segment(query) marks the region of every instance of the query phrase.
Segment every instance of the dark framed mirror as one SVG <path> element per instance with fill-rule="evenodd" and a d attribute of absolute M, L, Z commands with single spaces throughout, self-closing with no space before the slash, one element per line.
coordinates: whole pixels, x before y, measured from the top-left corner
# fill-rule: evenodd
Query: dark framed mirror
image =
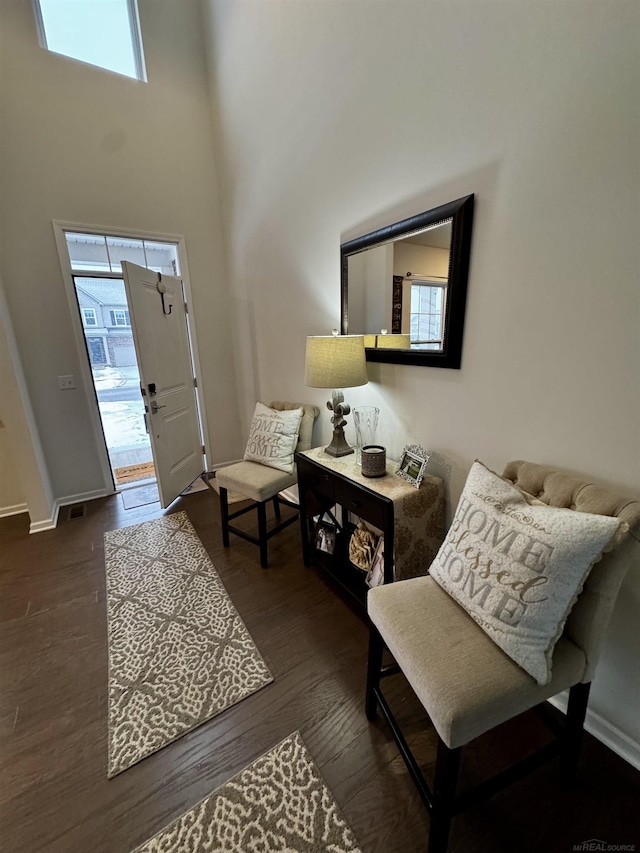
<path fill-rule="evenodd" d="M 418 365 L 460 369 L 470 253 L 474 198 L 472 194 L 348 241 L 341 245 L 341 334 L 364 334 L 367 361 Z"/>

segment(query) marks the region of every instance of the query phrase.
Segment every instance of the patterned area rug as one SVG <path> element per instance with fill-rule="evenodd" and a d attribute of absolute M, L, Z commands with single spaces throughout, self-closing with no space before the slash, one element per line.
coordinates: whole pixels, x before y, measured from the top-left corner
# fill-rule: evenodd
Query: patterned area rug
<path fill-rule="evenodd" d="M 361 853 L 354 836 L 341 814 L 338 806 L 322 778 L 300 735 L 297 731 L 197 805 L 177 819 L 151 839 L 136 849 L 133 853 L 175 853 L 180 850 L 192 853 L 239 853 L 278 851 L 282 853 Z"/>
<path fill-rule="evenodd" d="M 109 742 L 108 777 L 114 776 L 274 680 L 236 610 L 185 512 L 181 512 L 105 534 L 109 655 Z"/>

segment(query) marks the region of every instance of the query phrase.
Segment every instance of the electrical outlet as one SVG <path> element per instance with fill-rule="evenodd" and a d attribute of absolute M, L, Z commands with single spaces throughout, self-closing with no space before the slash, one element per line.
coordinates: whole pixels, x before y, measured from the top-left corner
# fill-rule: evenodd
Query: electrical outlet
<path fill-rule="evenodd" d="M 63 390 L 75 389 L 75 379 L 73 375 L 65 375 L 61 376 L 58 376 L 58 389 Z"/>

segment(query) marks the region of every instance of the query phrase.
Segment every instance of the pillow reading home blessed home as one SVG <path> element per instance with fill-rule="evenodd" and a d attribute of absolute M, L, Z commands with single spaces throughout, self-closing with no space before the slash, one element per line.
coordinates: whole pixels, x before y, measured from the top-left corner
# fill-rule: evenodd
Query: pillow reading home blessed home
<path fill-rule="evenodd" d="M 430 569 L 433 579 L 460 604 L 498 646 L 541 685 L 550 682 L 553 649 L 591 568 L 618 530 L 619 519 L 548 506 L 540 503 L 530 504 L 520 490 L 476 461 L 470 471 L 450 529 Z"/>
<path fill-rule="evenodd" d="M 257 462 L 289 473 L 293 473 L 294 461 L 294 454 L 298 439 L 298 434 L 303 412 L 302 408 L 281 411 L 270 408 L 258 401 L 253 416 L 249 436 L 244 456 L 245 460 Z"/>

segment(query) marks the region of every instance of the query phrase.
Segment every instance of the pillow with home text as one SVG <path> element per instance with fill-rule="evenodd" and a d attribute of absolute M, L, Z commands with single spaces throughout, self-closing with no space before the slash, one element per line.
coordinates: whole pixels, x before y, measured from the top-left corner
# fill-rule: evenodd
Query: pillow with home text
<path fill-rule="evenodd" d="M 520 490 L 476 461 L 470 471 L 450 529 L 430 569 L 430 574 L 439 585 L 460 604 L 498 646 L 542 686 L 550 681 L 553 649 L 563 630 L 567 618 L 591 569 L 620 527 L 620 519 L 554 507 L 538 502 L 530 504 Z"/>
<path fill-rule="evenodd" d="M 245 452 L 244 459 L 255 462 L 290 473 L 294 470 L 294 455 L 298 440 L 298 435 L 303 412 L 302 408 L 287 410 L 283 411 L 272 409 L 258 401 L 255 408 Z"/>

